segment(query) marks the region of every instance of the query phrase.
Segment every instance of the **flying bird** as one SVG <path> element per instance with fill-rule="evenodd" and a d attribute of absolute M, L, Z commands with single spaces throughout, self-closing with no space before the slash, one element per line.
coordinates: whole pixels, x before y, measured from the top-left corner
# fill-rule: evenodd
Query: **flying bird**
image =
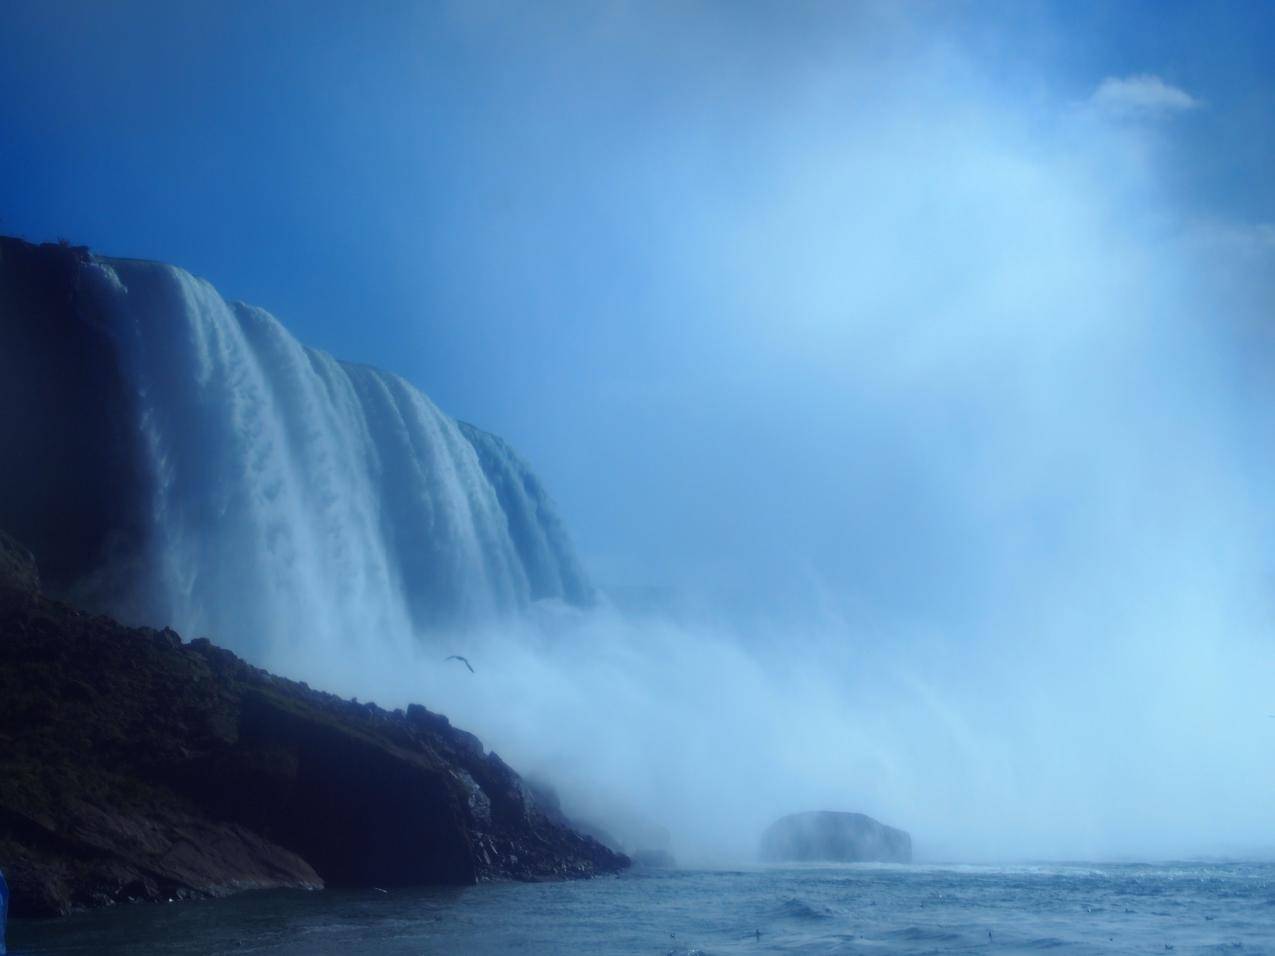
<path fill-rule="evenodd" d="M 451 660 L 457 660 L 463 663 L 471 673 L 475 673 L 474 669 L 466 657 L 459 655 L 450 655 L 444 659 L 444 662 Z"/>

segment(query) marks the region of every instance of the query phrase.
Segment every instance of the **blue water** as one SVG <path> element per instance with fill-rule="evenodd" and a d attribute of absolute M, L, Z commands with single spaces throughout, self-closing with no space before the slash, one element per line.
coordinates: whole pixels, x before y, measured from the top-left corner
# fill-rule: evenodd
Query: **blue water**
<path fill-rule="evenodd" d="M 1275 953 L 1275 864 L 1179 864 L 1157 865 L 890 866 L 867 865 L 754 868 L 724 871 L 635 871 L 619 877 L 572 883 L 486 885 L 462 890 L 423 889 L 380 892 L 263 893 L 212 902 L 132 906 L 55 921 L 19 922 L 10 927 L 10 954 L 126 954 L 130 956 L 240 954 L 323 956 L 327 954 L 520 953 L 712 954 L 765 953 L 1166 953 Z"/>

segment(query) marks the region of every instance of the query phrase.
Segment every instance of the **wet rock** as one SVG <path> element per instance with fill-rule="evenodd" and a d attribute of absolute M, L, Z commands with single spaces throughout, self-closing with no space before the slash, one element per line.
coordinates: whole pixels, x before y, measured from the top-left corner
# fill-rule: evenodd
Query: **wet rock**
<path fill-rule="evenodd" d="M 50 915 L 129 901 L 216 896 L 248 888 L 344 885 L 464 884 L 497 879 L 534 880 L 585 877 L 621 869 L 629 861 L 544 811 L 517 773 L 473 737 L 419 705 L 394 713 L 366 703 L 355 704 L 255 668 L 204 638 L 184 643 L 174 631 L 125 627 L 26 590 L 0 587 L 0 861 L 11 884 L 13 915 Z"/>
<path fill-rule="evenodd" d="M 141 432 L 136 425 L 135 399 L 122 375 L 116 349 L 81 282 L 89 257 L 85 249 L 59 244 L 36 245 L 0 236 L 0 446 L 6 459 L 0 470 L 0 525 L 34 553 L 46 591 L 98 609 L 126 597 L 120 589 L 140 561 L 146 532 L 148 480 L 140 466 Z"/>
<path fill-rule="evenodd" d="M 761 856 L 766 861 L 911 862 L 911 837 L 904 831 L 888 826 L 860 813 L 818 811 L 789 815 L 778 820 L 764 832 L 761 843 Z"/>

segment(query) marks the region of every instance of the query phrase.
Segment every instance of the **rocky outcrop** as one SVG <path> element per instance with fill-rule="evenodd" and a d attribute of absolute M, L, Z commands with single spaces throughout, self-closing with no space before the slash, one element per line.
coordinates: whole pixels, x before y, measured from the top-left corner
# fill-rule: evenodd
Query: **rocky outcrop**
<path fill-rule="evenodd" d="M 89 250 L 65 244 L 36 245 L 0 236 L 0 447 L 5 463 L 0 470 L 0 525 L 34 553 L 48 591 L 94 606 L 105 605 L 107 592 L 118 601 L 120 584 L 132 576 L 143 545 L 149 482 L 144 468 L 134 402 L 119 365 L 116 348 L 82 281 Z"/>
<path fill-rule="evenodd" d="M 676 861 L 671 852 L 666 849 L 641 849 L 633 852 L 631 857 L 633 865 L 637 867 L 653 869 L 673 869 L 677 867 Z"/>
<path fill-rule="evenodd" d="M 761 857 L 770 862 L 794 861 L 879 862 L 909 863 L 912 857 L 911 838 L 906 832 L 883 824 L 861 813 L 818 811 L 789 815 L 778 820 L 764 832 L 761 843 Z"/>
<path fill-rule="evenodd" d="M 539 880 L 590 876 L 626 867 L 627 859 L 570 828 L 555 810 L 545 811 L 518 775 L 474 737 L 420 706 L 394 712 L 325 694 L 254 668 L 204 639 L 185 643 L 174 631 L 127 627 L 41 596 L 21 567 L 12 573 L 5 540 L 0 579 L 0 865 L 11 883 L 11 915 L 49 915 L 122 901 L 216 896 L 247 888 L 349 885 L 465 884 L 492 879 Z"/>

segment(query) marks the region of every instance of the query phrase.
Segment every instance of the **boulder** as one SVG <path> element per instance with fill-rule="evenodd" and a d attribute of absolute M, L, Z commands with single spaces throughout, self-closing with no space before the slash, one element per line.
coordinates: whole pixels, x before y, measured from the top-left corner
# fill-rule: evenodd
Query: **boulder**
<path fill-rule="evenodd" d="M 763 835 L 761 843 L 761 858 L 767 862 L 820 861 L 843 862 L 885 862 L 910 863 L 912 858 L 911 839 L 906 832 L 883 824 L 863 814 L 850 812 L 816 811 L 785 816 L 770 826 Z"/>

